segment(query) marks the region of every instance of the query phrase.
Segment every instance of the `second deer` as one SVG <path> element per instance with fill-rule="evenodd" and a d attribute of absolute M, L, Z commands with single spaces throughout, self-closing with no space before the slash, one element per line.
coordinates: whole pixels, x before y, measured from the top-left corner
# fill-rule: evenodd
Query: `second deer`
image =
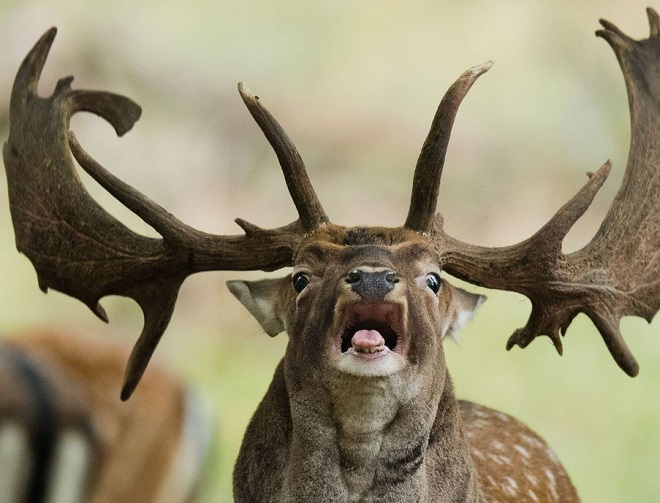
<path fill-rule="evenodd" d="M 115 341 L 42 330 L 0 340 L 0 499 L 4 503 L 191 503 L 200 490 L 211 435 L 210 418 L 198 398 L 174 375 L 160 366 L 153 366 L 145 375 L 145 382 L 129 405 L 121 402 L 115 391 L 121 382 L 123 367 L 129 348 Z"/>

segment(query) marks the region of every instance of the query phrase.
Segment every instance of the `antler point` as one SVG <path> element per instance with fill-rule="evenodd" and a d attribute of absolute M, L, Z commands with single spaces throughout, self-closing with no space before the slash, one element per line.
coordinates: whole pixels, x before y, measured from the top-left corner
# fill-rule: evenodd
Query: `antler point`
<path fill-rule="evenodd" d="M 238 83 L 238 89 L 239 93 L 244 101 L 251 100 L 259 100 L 259 97 L 254 95 L 252 92 L 246 85 L 243 81 L 242 81 Z"/>
<path fill-rule="evenodd" d="M 596 36 L 603 38 L 614 48 L 621 47 L 624 43 L 628 43 L 632 40 L 620 29 L 610 21 L 603 19 L 598 20 L 604 29 L 595 31 Z"/>
<path fill-rule="evenodd" d="M 525 348 L 529 343 L 528 338 L 522 335 L 526 328 L 520 328 L 515 330 L 513 334 L 508 338 L 506 345 L 506 350 L 510 350 L 516 345 L 521 348 Z"/>
<path fill-rule="evenodd" d="M 120 396 L 121 401 L 127 401 L 131 396 L 134 390 L 135 390 L 136 384 L 125 382 L 122 387 L 121 391 Z"/>
<path fill-rule="evenodd" d="M 552 331 L 548 336 L 551 340 L 559 356 L 563 356 L 563 345 L 560 337 L 558 332 L 556 331 Z"/>
<path fill-rule="evenodd" d="M 58 80 L 55 90 L 55 95 L 58 95 L 67 92 L 71 90 L 71 84 L 75 78 L 72 76 L 68 76 Z"/>
<path fill-rule="evenodd" d="M 106 311 L 105 310 L 98 302 L 93 302 L 88 305 L 89 307 L 95 315 L 105 323 L 109 323 L 109 318 Z"/>
<path fill-rule="evenodd" d="M 660 35 L 660 15 L 651 7 L 647 7 L 647 15 L 649 20 L 650 30 L 650 35 L 651 37 Z"/>
<path fill-rule="evenodd" d="M 489 60 L 484 63 L 480 66 L 485 70 L 483 71 L 487 71 L 490 70 L 495 63 L 495 61 L 493 60 Z"/>
<path fill-rule="evenodd" d="M 249 222 L 241 218 L 237 218 L 233 221 L 246 233 L 244 234 L 248 235 L 257 233 L 262 230 L 261 228 L 256 225 Z"/>
<path fill-rule="evenodd" d="M 45 294 L 48 293 L 48 289 L 49 289 L 48 285 L 44 282 L 40 276 L 38 276 L 38 286 L 41 291 Z"/>

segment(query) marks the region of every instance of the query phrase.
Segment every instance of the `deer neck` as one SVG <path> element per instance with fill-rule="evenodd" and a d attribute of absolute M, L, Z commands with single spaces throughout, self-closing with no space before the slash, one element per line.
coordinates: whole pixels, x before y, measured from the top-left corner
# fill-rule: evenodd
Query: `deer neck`
<path fill-rule="evenodd" d="M 377 484 L 377 480 L 383 468 L 393 464 L 388 451 L 405 449 L 407 462 L 406 471 L 413 475 L 420 467 L 422 460 L 421 456 L 427 442 L 426 428 L 405 429 L 409 414 L 400 413 L 410 407 L 411 400 L 396 377 L 364 379 L 355 382 L 355 378 L 341 379 L 328 391 L 331 398 L 331 411 L 335 424 L 342 477 L 352 501 L 357 501 L 372 487 Z M 424 417 L 421 421 L 428 424 L 430 418 Z"/>
<path fill-rule="evenodd" d="M 443 394 L 434 393 L 432 387 L 436 382 L 413 381 L 397 375 L 384 378 L 367 378 L 358 380 L 350 376 L 336 376 L 322 393 L 309 394 L 303 393 L 291 396 L 292 427 L 291 460 L 286 486 L 296 497 L 286 501 L 303 501 L 320 496 L 320 488 L 325 486 L 324 498 L 334 494 L 338 501 L 362 501 L 397 502 L 408 501 L 445 501 L 478 502 L 476 479 L 467 444 L 462 433 L 457 403 L 449 377 L 445 376 Z M 308 493 L 311 486 L 314 493 Z"/>

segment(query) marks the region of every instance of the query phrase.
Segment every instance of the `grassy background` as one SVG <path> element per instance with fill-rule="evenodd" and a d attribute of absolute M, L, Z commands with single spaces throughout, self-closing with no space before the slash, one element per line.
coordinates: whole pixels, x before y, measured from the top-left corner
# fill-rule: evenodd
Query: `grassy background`
<path fill-rule="evenodd" d="M 468 67 L 494 58 L 496 66 L 476 84 L 459 113 L 447 161 L 439 204 L 452 234 L 467 241 L 490 246 L 511 244 L 532 234 L 583 184 L 584 174 L 611 158 L 616 169 L 592 207 L 566 240 L 566 249 L 576 249 L 593 236 L 622 175 L 629 139 L 626 97 L 617 62 L 606 43 L 592 36 L 599 17 L 610 19 L 636 38 L 648 35 L 644 1 L 500 1 L 426 2 L 259 0 L 144 2 L 4 1 L 0 6 L 0 130 L 7 135 L 9 89 L 19 62 L 41 33 L 54 24 L 60 31 L 42 78 L 41 93 L 49 94 L 59 76 L 76 74 L 75 86 L 108 89 L 128 95 L 144 107 L 144 116 L 132 132 L 119 141 L 106 124 L 91 116 L 76 117 L 71 125 L 84 147 L 112 171 L 197 228 L 216 233 L 238 233 L 232 218 L 239 216 L 263 226 L 279 226 L 296 218 L 274 157 L 237 96 L 235 84 L 244 79 L 283 124 L 305 158 L 312 179 L 331 219 L 337 223 L 401 225 L 407 210 L 412 169 L 440 97 L 457 76 Z M 640 362 L 641 375 L 632 381 L 615 366 L 593 325 L 580 316 L 569 331 L 561 359 L 546 338 L 523 350 L 503 351 L 507 336 L 526 321 L 530 302 L 515 294 L 488 292 L 489 299 L 457 345 L 448 345 L 448 358 L 459 395 L 517 415 L 548 439 L 566 465 L 585 502 L 655 502 L 660 496 L 660 400 L 660 324 L 624 319 L 624 335 Z M 174 318 L 156 356 L 202 392 L 217 414 L 217 449 L 203 501 L 229 501 L 231 469 L 245 425 L 260 399 L 286 343 L 284 335 L 270 340 L 224 289 L 224 280 L 245 274 L 209 273 L 188 279 L 184 285 Z M 11 337 L 42 325 L 131 341 L 141 329 L 141 315 L 134 303 L 113 297 L 103 301 L 113 323 L 104 326 L 82 305 L 55 292 L 40 294 L 30 262 L 15 252 L 3 176 L 0 182 L 0 331 Z M 138 231 L 154 233 L 90 183 L 102 204 Z"/>

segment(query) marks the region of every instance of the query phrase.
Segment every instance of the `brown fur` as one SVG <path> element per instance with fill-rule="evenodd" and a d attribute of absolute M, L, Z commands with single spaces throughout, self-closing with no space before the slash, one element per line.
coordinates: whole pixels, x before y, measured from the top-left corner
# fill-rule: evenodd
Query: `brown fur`
<path fill-rule="evenodd" d="M 272 336 L 276 326 L 289 332 L 289 342 L 284 359 L 278 367 L 270 387 L 247 429 L 234 474 L 235 501 L 240 502 L 456 502 L 551 501 L 574 502 L 579 500 L 567 476 L 542 440 L 519 422 L 494 411 L 456 400 L 444 360 L 443 337 L 461 328 L 484 298 L 461 290 L 444 281 L 438 296 L 427 285 L 428 274 L 439 274 L 441 266 L 426 237 L 405 229 L 344 228 L 327 224 L 302 244 L 296 255 L 293 275 L 304 274 L 310 282 L 297 294 L 292 287 L 292 276 L 260 282 L 229 282 L 230 289 Z M 375 360 L 384 370 L 344 352 L 341 332 L 353 323 L 371 323 L 369 315 L 391 327 L 399 335 L 388 356 Z M 356 270 L 382 278 L 387 270 L 396 275 L 396 280 L 369 293 L 355 287 L 350 272 Z"/>

